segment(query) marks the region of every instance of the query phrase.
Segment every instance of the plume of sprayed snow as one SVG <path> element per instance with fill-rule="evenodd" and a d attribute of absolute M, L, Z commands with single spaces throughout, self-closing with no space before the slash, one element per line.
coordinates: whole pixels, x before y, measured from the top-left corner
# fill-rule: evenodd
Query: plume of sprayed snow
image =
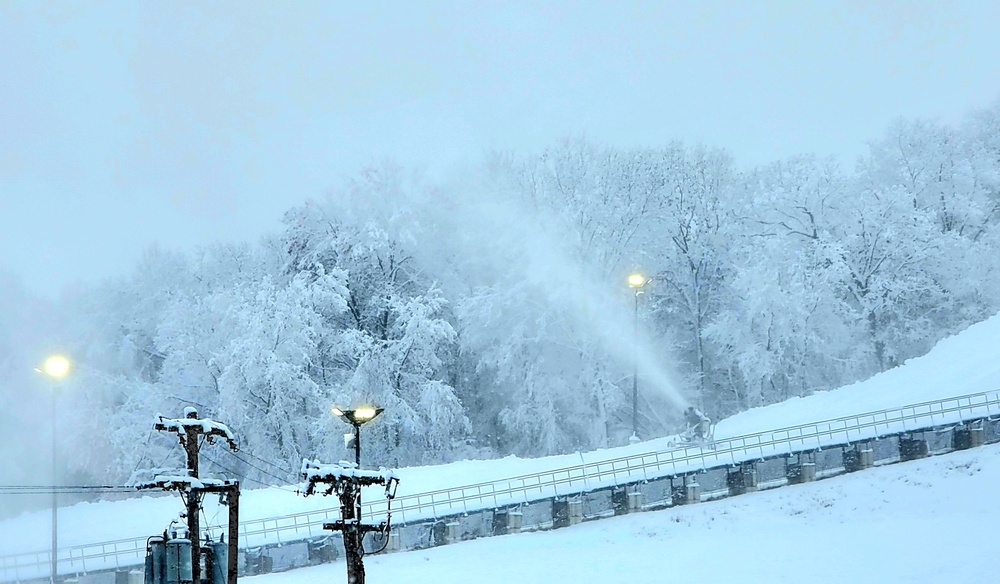
<path fill-rule="evenodd" d="M 441 283 L 468 291 L 494 282 L 503 274 L 511 274 L 530 288 L 531 297 L 557 313 L 566 315 L 626 372 L 636 367 L 645 390 L 654 389 L 680 408 L 688 406 L 668 365 L 670 358 L 639 330 L 638 336 L 633 329 L 633 294 L 626 284 L 626 271 L 614 274 L 612 282 L 581 256 L 576 244 L 582 237 L 558 215 L 543 207 L 533 208 L 527 198 L 495 182 L 479 180 L 484 174 L 481 168 L 458 173 L 441 187 L 431 187 L 395 168 L 380 172 L 373 192 L 364 197 L 359 190 L 334 201 L 340 216 L 358 221 L 366 218 L 388 227 L 400 239 L 421 242 L 413 248 L 422 255 L 421 265 L 448 263 L 458 275 L 455 282 Z M 397 173 L 393 180 L 386 179 L 386 173 Z"/>
<path fill-rule="evenodd" d="M 480 250 L 477 259 L 489 261 L 514 257 L 513 267 L 520 271 L 526 282 L 551 306 L 572 316 L 623 369 L 630 369 L 634 364 L 646 388 L 655 389 L 681 408 L 687 405 L 667 367 L 666 355 L 657 353 L 652 342 L 640 330 L 637 339 L 633 323 L 632 291 L 626 287 L 625 273 L 611 282 L 580 257 L 573 245 L 580 237 L 555 217 L 532 211 L 512 197 L 469 197 L 461 199 L 462 216 L 468 217 L 464 234 L 467 239 L 479 240 L 480 245 L 469 244 L 469 248 Z M 501 258 L 488 258 L 491 253 L 501 253 Z M 497 246 L 496 238 L 503 242 Z"/>

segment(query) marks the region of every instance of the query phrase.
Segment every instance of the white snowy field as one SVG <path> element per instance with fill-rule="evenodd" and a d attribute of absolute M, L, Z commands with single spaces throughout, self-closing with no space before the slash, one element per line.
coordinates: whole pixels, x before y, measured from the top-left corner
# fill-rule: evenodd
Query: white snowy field
<path fill-rule="evenodd" d="M 364 560 L 369 581 L 447 584 L 471 582 L 478 584 L 571 582 L 578 584 L 617 582 L 728 582 L 746 584 L 803 581 L 818 583 L 893 583 L 986 582 L 995 580 L 995 551 L 1000 522 L 996 493 L 1000 480 L 1000 446 L 992 445 L 935 458 L 883 467 L 821 481 L 699 504 L 590 522 L 560 530 L 487 538 L 432 549 L 369 557 Z M 252 584 L 326 584 L 346 581 L 345 565 L 341 560 L 332 564 L 242 579 Z"/>
<path fill-rule="evenodd" d="M 1000 363 L 995 349 L 1000 339 L 1000 319 L 998 315 L 940 343 L 928 354 L 868 380 L 842 388 L 747 411 L 718 423 L 716 438 L 761 432 L 793 425 L 1000 388 Z M 398 469 L 400 496 L 479 483 L 667 449 L 667 438 L 662 438 L 619 448 L 533 459 L 511 457 L 487 461 L 462 461 L 444 465 Z M 178 497 L 146 497 L 114 502 L 84 503 L 60 510 L 60 548 L 130 538 L 144 538 L 162 531 L 181 508 Z M 303 498 L 294 493 L 295 486 L 279 488 L 245 490 L 242 496 L 241 521 L 247 521 L 337 507 L 335 499 L 320 497 Z M 48 510 L 20 515 L 0 523 L 0 556 L 25 552 L 45 552 L 49 549 L 50 527 Z M 209 523 L 219 523 L 226 513 L 210 506 L 210 500 L 205 507 Z"/>

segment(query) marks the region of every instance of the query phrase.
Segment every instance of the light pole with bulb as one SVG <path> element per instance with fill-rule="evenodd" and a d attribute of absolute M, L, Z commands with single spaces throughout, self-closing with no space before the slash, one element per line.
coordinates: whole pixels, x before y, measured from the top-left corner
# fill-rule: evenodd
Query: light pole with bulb
<path fill-rule="evenodd" d="M 372 420 L 383 412 L 384 408 L 360 407 L 353 410 L 342 410 L 334 406 L 330 411 L 335 415 L 342 418 L 353 426 L 353 442 L 355 454 L 355 463 L 360 470 L 360 427 L 364 424 Z"/>
<path fill-rule="evenodd" d="M 638 352 L 638 298 L 642 291 L 643 286 L 649 282 L 646 277 L 639 273 L 633 273 L 628 278 L 628 284 L 634 291 L 634 327 L 633 370 L 632 405 L 632 434 L 629 440 L 631 444 L 640 441 L 637 434 L 638 424 L 637 409 L 638 403 L 637 380 Z"/>
<path fill-rule="evenodd" d="M 56 425 L 57 421 L 57 387 L 58 381 L 64 378 L 69 374 L 71 367 L 70 361 L 66 357 L 59 355 L 55 355 L 46 359 L 41 368 L 35 368 L 36 372 L 44 374 L 52 380 L 51 388 L 52 474 L 53 489 L 52 496 L 51 523 L 50 584 L 56 584 L 57 579 L 58 511 L 58 504 L 57 485 L 58 481 Z"/>
<path fill-rule="evenodd" d="M 347 569 L 348 584 L 365 584 L 365 574 L 363 560 L 363 540 L 366 532 L 377 530 L 372 526 L 361 525 L 361 477 L 355 473 L 355 479 L 348 483 L 348 487 L 340 491 L 342 521 L 323 525 L 324 529 L 338 529 L 342 531 L 345 550 L 345 561 Z M 360 427 L 369 422 L 383 412 L 383 408 L 365 406 L 350 410 L 342 410 L 336 407 L 331 408 L 331 412 L 353 426 L 353 441 L 355 456 L 355 469 L 360 474 Z M 352 437 L 348 433 L 345 438 Z"/>

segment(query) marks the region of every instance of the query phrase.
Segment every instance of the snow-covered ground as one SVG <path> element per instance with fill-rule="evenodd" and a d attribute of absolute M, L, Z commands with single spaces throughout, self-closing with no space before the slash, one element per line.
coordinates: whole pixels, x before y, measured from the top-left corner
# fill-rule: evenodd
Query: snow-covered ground
<path fill-rule="evenodd" d="M 972 326 L 957 335 L 940 341 L 928 354 L 908 361 L 902 365 L 863 381 L 831 391 L 819 392 L 804 398 L 795 398 L 765 407 L 748 410 L 720 422 L 716 431 L 717 437 L 735 436 L 867 412 L 900 407 L 911 404 L 980 392 L 1000 389 L 1000 315 L 996 315 L 987 320 Z"/>
<path fill-rule="evenodd" d="M 744 412 L 718 424 L 716 438 L 754 433 L 792 425 L 1000 388 L 1000 362 L 995 349 L 1000 339 L 1000 319 L 998 315 L 938 344 L 928 355 L 909 361 L 905 365 L 851 386 Z M 463 461 L 446 465 L 399 469 L 396 474 L 401 478 L 399 494 L 404 495 L 473 484 L 626 456 L 667 449 L 667 438 L 662 438 L 619 448 L 533 459 L 507 458 L 489 461 Z M 146 536 L 161 532 L 182 507 L 177 497 L 145 497 L 124 501 L 79 504 L 60 511 L 60 547 Z M 304 498 L 295 494 L 294 487 L 248 490 L 242 494 L 241 520 L 246 521 L 336 507 L 335 499 L 319 497 Z M 50 533 L 49 511 L 24 514 L 0 523 L 0 555 L 48 550 Z M 225 515 L 209 507 L 207 511 L 210 523 L 219 523 Z"/>
<path fill-rule="evenodd" d="M 425 550 L 369 557 L 364 561 L 370 582 L 505 584 L 509 582 L 534 583 L 573 582 L 577 584 L 616 582 L 729 582 L 745 584 L 802 581 L 816 583 L 893 583 L 986 582 L 995 580 L 995 551 L 1000 507 L 994 503 L 1000 478 L 1000 446 L 994 445 L 940 457 L 884 467 L 821 481 L 684 507 L 601 520 L 554 531 L 487 538 Z M 323 584 L 346 581 L 344 563 L 337 563 L 244 579 L 249 584 Z"/>

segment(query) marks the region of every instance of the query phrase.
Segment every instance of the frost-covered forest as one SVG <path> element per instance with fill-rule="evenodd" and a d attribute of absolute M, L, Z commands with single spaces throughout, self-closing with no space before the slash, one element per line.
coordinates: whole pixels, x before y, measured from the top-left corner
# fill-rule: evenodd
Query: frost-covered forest
<path fill-rule="evenodd" d="M 406 465 L 510 454 L 539 455 L 623 444 L 631 432 L 633 367 L 638 370 L 640 438 L 672 432 L 686 403 L 699 405 L 714 418 L 864 378 L 927 351 L 934 342 L 1000 310 L 1000 112 L 1000 102 L 956 125 L 902 120 L 888 128 L 853 169 L 807 155 L 750 169 L 740 167 L 725 151 L 678 143 L 643 149 L 622 149 L 575 138 L 538 154 L 498 153 L 445 179 L 386 164 L 365 170 L 323 198 L 287 210 L 282 229 L 253 244 L 219 244 L 187 254 L 151 247 L 132 272 L 95 288 L 79 289 L 52 307 L 4 285 L 0 318 L 18 318 L 0 327 L 0 377 L 13 384 L 25 377 L 17 370 L 34 349 L 56 345 L 73 355 L 78 366 L 59 404 L 74 420 L 64 425 L 63 459 L 77 478 L 108 483 L 125 481 L 136 468 L 169 464 L 173 441 L 150 439 L 153 414 L 177 415 L 189 403 L 234 428 L 253 465 L 227 459 L 225 467 L 253 485 L 291 479 L 301 457 L 344 458 L 342 426 L 329 412 L 330 406 L 374 403 L 386 409 L 379 421 L 364 430 L 366 460 L 374 464 Z M 625 279 L 636 270 L 650 278 L 637 298 Z M 3 449 L 4 463 L 22 463 L 34 454 Z M 20 333 L 35 318 L 52 324 L 29 338 Z M 4 390 L 5 406 L 25 398 Z"/>

